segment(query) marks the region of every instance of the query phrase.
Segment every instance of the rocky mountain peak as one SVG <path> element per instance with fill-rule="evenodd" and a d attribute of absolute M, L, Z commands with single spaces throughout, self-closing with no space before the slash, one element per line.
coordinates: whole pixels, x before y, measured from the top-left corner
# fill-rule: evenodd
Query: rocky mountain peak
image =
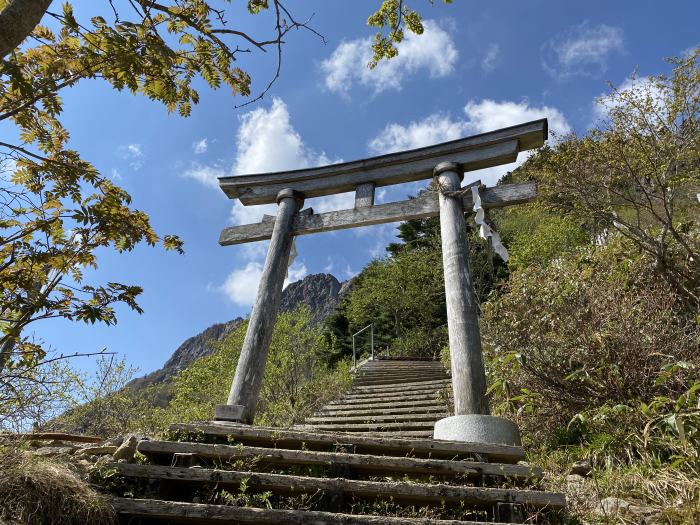
<path fill-rule="evenodd" d="M 348 281 L 341 283 L 332 274 L 315 274 L 307 276 L 302 280 L 289 284 L 282 294 L 280 310 L 287 311 L 295 309 L 302 305 L 307 305 L 310 309 L 313 323 L 320 325 L 335 309 L 340 299 L 349 290 Z M 128 386 L 132 388 L 143 388 L 152 384 L 169 382 L 179 372 L 188 366 L 197 359 L 211 354 L 214 350 L 211 342 L 223 340 L 226 335 L 243 323 L 245 319 L 237 318 L 224 323 L 217 323 L 210 326 L 203 331 L 185 340 L 175 351 L 162 368 L 132 381 Z"/>

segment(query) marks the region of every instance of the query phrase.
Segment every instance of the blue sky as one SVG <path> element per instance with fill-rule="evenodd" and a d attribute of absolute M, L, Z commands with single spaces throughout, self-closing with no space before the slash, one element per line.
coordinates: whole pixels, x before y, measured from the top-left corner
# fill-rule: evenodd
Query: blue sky
<path fill-rule="evenodd" d="M 88 326 L 55 319 L 35 325 L 36 334 L 58 351 L 66 353 L 106 349 L 120 353 L 143 374 L 161 366 L 180 343 L 211 324 L 249 314 L 266 248 L 265 243 L 223 248 L 216 241 L 223 226 L 256 221 L 266 210 L 245 208 L 228 200 L 216 186 L 216 176 L 304 167 L 427 145 L 547 116 L 554 131 L 583 133 L 599 116 L 593 101 L 607 90 L 607 80 L 626 87 L 635 69 L 640 77 L 667 71 L 663 57 L 677 55 L 699 44 L 700 4 L 696 1 L 675 1 L 672 8 L 654 1 L 522 2 L 459 0 L 450 6 L 413 0 L 426 19 L 426 32 L 421 38 L 408 37 L 396 59 L 369 72 L 366 68 L 372 31 L 364 22 L 378 1 L 335 2 L 306 0 L 288 5 L 300 20 L 314 14 L 312 26 L 326 37 L 327 44 L 305 32 L 290 35 L 285 51 L 281 78 L 262 101 L 239 110 L 233 107 L 245 101 L 202 86 L 201 101 L 188 119 L 168 114 L 163 107 L 144 98 L 116 92 L 100 81 L 87 81 L 64 93 L 64 122 L 72 134 L 71 145 L 105 173 L 109 173 L 133 195 L 135 206 L 148 212 L 159 233 L 176 233 L 185 240 L 185 256 L 143 246 L 126 255 L 102 251 L 100 267 L 88 279 L 142 284 L 142 316 L 120 307 L 120 322 L 114 327 Z M 297 238 L 298 257 L 289 272 L 292 280 L 314 273 L 330 272 L 343 281 L 356 273 L 373 257 L 381 255 L 396 229 L 390 225 Z M 273 74 L 273 57 L 253 54 L 240 61 L 260 90 Z M 269 34 L 271 18 L 240 15 L 241 27 L 258 35 Z M 352 197 L 344 195 L 307 202 L 317 211 L 351 207 Z M 421 185 L 379 191 L 378 199 L 386 201 L 402 199 Z M 492 185 L 509 167 L 467 174 Z M 90 371 L 92 364 L 85 359 L 75 364 Z"/>

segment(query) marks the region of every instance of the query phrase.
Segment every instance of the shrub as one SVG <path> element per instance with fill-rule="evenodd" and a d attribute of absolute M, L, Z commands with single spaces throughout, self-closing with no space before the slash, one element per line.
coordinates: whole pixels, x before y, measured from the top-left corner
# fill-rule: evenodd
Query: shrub
<path fill-rule="evenodd" d="M 485 305 L 483 320 L 492 395 L 500 410 L 516 411 L 524 427 L 540 438 L 557 437 L 566 441 L 586 439 L 640 450 L 650 444 L 651 433 L 671 430 L 673 440 L 690 437 L 678 423 L 686 416 L 684 425 L 690 430 L 695 426 L 690 408 L 697 406 L 697 382 L 700 365 L 700 329 L 693 315 L 683 310 L 680 298 L 656 272 L 651 257 L 634 255 L 629 243 L 617 238 L 606 247 L 582 249 L 578 256 L 556 259 L 544 267 L 533 266 L 513 273 L 505 293 Z M 633 444 L 632 435 L 640 438 Z"/>
<path fill-rule="evenodd" d="M 274 328 L 255 423 L 276 426 L 287 426 L 301 421 L 319 407 L 345 390 L 350 380 L 349 366 L 344 360 L 332 369 L 318 356 L 329 351 L 321 329 L 311 324 L 308 307 L 297 311 L 280 313 Z M 245 323 L 229 334 L 226 339 L 216 345 L 217 349 L 212 355 L 197 360 L 175 378 L 173 390 L 174 397 L 167 408 L 156 412 L 154 426 L 166 427 L 169 423 L 211 419 L 215 404 L 225 402 L 227 397 L 247 327 Z"/>

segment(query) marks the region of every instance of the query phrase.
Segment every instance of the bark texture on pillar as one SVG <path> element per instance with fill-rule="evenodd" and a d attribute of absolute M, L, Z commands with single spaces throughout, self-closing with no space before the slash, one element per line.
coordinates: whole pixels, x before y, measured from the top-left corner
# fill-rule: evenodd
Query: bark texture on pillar
<path fill-rule="evenodd" d="M 255 415 L 255 409 L 262 386 L 266 363 L 272 332 L 278 312 L 284 282 L 286 275 L 293 237 L 292 228 L 294 217 L 304 203 L 300 194 L 291 190 L 282 190 L 277 197 L 278 210 L 271 239 L 260 282 L 255 303 L 252 310 L 245 338 L 228 399 L 228 405 L 237 407 L 240 416 L 235 418 L 244 423 L 251 424 Z"/>
<path fill-rule="evenodd" d="M 482 414 L 490 414 L 486 394 L 487 389 L 481 342 L 477 307 L 469 261 L 469 244 L 461 197 L 445 195 L 441 192 L 439 196 L 442 247 L 451 365 L 455 415 Z M 459 191 L 462 178 L 462 172 L 458 164 L 452 163 L 441 163 L 435 169 L 434 173 L 443 191 Z"/>

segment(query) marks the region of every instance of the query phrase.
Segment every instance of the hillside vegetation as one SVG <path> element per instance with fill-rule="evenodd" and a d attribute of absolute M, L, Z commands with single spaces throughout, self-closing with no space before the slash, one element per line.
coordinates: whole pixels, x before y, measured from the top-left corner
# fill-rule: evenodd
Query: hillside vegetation
<path fill-rule="evenodd" d="M 503 182 L 537 181 L 539 192 L 538 202 L 499 211 L 490 217 L 512 255 L 507 263 L 495 258 L 477 232 L 469 213 L 465 219 L 470 231 L 472 269 L 477 286 L 492 412 L 519 422 L 531 461 L 546 467 L 548 487 L 567 492 L 571 523 L 611 523 L 612 508 L 628 507 L 627 523 L 697 523 L 700 518 L 700 181 L 700 49 L 691 55 L 671 61 L 673 74 L 638 80 L 630 91 L 613 91 L 601 101 L 607 117 L 585 135 L 560 137 L 506 177 Z M 312 324 L 309 309 L 282 313 L 276 323 L 256 423 L 286 427 L 299 421 L 348 387 L 351 334 L 374 321 L 380 350 L 398 356 L 440 357 L 449 366 L 439 225 L 437 218 L 404 222 L 399 228 L 399 242 L 389 245 L 386 257 L 374 260 L 356 277 L 351 290 L 322 328 Z M 128 367 L 110 367 L 103 382 L 114 387 L 64 417 L 87 419 L 86 433 L 162 432 L 169 423 L 211 418 L 214 404 L 225 401 L 246 328 L 244 323 L 216 345 L 216 352 L 193 363 L 173 380 L 170 405 L 161 409 L 149 400 L 149 389 L 137 392 L 122 389 Z M 101 408 L 100 419 L 85 417 L 98 403 Z"/>

